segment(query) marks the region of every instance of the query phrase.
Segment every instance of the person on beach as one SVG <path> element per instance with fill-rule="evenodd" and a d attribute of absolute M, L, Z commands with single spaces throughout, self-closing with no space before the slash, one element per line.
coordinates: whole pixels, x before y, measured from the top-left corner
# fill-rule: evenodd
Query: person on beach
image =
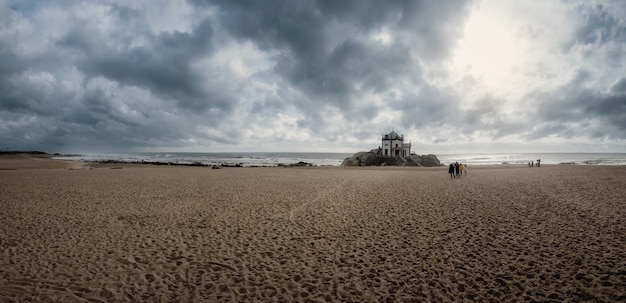
<path fill-rule="evenodd" d="M 455 173 L 457 178 L 460 178 L 459 172 L 460 172 L 459 164 L 457 161 L 455 164 Z"/>
<path fill-rule="evenodd" d="M 466 165 L 468 164 L 464 165 L 464 172 L 466 176 L 468 172 L 468 165 Z"/>
<path fill-rule="evenodd" d="M 538 159 L 537 161 L 537 165 L 535 166 L 540 167 L 540 161 L 542 160 Z"/>
<path fill-rule="evenodd" d="M 450 174 L 451 178 L 454 178 L 455 169 L 453 164 L 451 163 L 449 166 L 448 173 Z"/>
<path fill-rule="evenodd" d="M 465 167 L 464 166 L 461 162 L 459 165 L 460 176 L 462 176 L 464 172 Z"/>

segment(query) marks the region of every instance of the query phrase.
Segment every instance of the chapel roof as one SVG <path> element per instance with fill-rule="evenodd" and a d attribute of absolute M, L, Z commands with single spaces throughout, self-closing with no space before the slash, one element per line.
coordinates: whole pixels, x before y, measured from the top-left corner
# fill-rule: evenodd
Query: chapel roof
<path fill-rule="evenodd" d="M 383 139 L 388 140 L 403 140 L 403 135 L 400 135 L 393 130 L 392 131 L 384 135 L 383 134 Z"/>

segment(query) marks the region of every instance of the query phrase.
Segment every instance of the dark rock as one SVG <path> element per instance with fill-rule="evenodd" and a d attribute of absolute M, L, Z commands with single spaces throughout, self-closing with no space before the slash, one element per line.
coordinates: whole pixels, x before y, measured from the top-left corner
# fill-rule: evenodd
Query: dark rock
<path fill-rule="evenodd" d="M 355 153 L 352 157 L 347 158 L 342 162 L 341 166 L 374 166 L 377 162 L 376 158 L 378 157 L 379 153 L 379 149 L 373 149 L 368 152 L 363 152 L 365 151 Z"/>
<path fill-rule="evenodd" d="M 0 151 L 0 154 L 5 155 L 25 154 L 38 155 L 47 155 L 47 153 L 46 152 L 38 151 Z"/>
<path fill-rule="evenodd" d="M 281 163 L 282 164 L 278 164 L 278 167 L 308 167 L 315 166 L 311 163 L 306 162 L 302 161 L 297 162 L 299 163 L 294 163 L 286 165 Z"/>
<path fill-rule="evenodd" d="M 431 167 L 436 166 L 440 166 L 441 164 L 436 155 L 431 154 L 422 156 L 413 154 L 408 157 L 404 158 L 400 156 L 382 156 L 379 149 L 373 149 L 368 152 L 357 152 L 351 157 L 345 158 L 341 165 L 342 166 L 418 166 Z"/>
<path fill-rule="evenodd" d="M 415 155 L 415 154 L 408 157 L 408 161 L 414 163 L 418 166 L 431 167 L 438 166 L 442 165 L 441 164 L 436 155 L 432 154 L 424 155 Z"/>

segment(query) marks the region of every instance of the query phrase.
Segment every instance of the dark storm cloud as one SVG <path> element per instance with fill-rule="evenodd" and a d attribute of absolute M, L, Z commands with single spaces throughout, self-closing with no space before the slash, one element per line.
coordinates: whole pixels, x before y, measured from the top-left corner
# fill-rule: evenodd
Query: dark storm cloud
<path fill-rule="evenodd" d="M 439 60 L 447 55 L 451 45 L 460 33 L 460 28 L 470 2 L 464 1 L 445 1 L 436 3 L 428 1 L 394 1 L 382 3 L 378 1 L 261 1 L 216 1 L 210 3 L 221 9 L 220 24 L 234 36 L 253 41 L 262 49 L 279 51 L 276 72 L 307 95 L 311 99 L 298 101 L 334 105 L 346 111 L 358 101 L 359 93 L 368 90 L 383 91 L 395 84 L 393 79 L 412 76 L 419 81 L 419 61 Z M 388 46 L 364 38 L 383 28 L 387 29 L 394 38 Z M 195 1 L 206 5 L 208 1 Z"/>
<path fill-rule="evenodd" d="M 597 5 L 590 7 L 586 5 L 579 7 L 580 13 L 584 20 L 584 25 L 577 31 L 576 36 L 577 43 L 592 44 L 596 43 L 601 44 L 616 42 L 626 42 L 626 27 L 624 27 L 624 20 L 619 20 L 625 16 L 619 13 L 626 13 L 626 2 L 620 1 L 610 1 L 606 3 L 598 3 Z"/>
<path fill-rule="evenodd" d="M 296 125 L 310 130 L 312 134 L 321 134 L 327 129 L 326 114 L 335 108 L 346 113 L 346 123 L 363 123 L 375 117 L 381 105 L 361 102 L 368 93 L 384 94 L 401 80 L 417 87 L 423 85 L 421 65 L 428 61 L 445 58 L 459 32 L 469 4 L 465 1 L 430 2 L 398 1 L 383 3 L 376 1 L 315 1 L 311 2 L 279 1 L 266 2 L 190 1 L 198 11 L 217 9 L 216 17 L 203 17 L 193 22 L 190 32 L 169 31 L 154 33 L 149 26 L 144 11 L 115 4 L 107 5 L 103 17 L 109 19 L 107 29 L 87 14 L 73 16 L 66 20 L 63 32 L 51 42 L 50 51 L 31 57 L 16 55 L 16 49 L 8 43 L 2 50 L 4 63 L 0 74 L 5 78 L 2 107 L 8 120 L 17 120 L 19 114 L 28 113 L 39 120 L 55 116 L 54 128 L 84 136 L 88 129 L 103 145 L 116 140 L 123 144 L 147 144 L 147 140 L 133 137 L 160 137 L 164 141 L 176 131 L 157 132 L 153 126 L 160 123 L 142 105 L 164 108 L 169 106 L 171 112 L 190 111 L 192 116 L 204 113 L 203 125 L 216 128 L 220 120 L 237 113 L 239 96 L 226 90 L 207 76 L 210 72 L 194 68 L 195 61 L 213 54 L 221 45 L 216 45 L 216 28 L 243 42 L 250 41 L 259 49 L 273 54 L 274 62 L 273 72 L 297 92 L 297 98 L 257 100 L 251 106 L 257 112 L 274 116 L 287 106 L 293 106 L 305 115 Z M 33 90 L 21 82 L 25 71 L 48 73 L 57 76 L 58 70 L 77 69 L 83 76 L 81 92 L 63 92 L 57 81 L 49 91 Z M 137 87 L 156 98 L 150 103 L 137 102 L 132 96 L 119 102 L 114 101 L 115 95 L 88 85 L 104 77 L 117 91 Z M 26 18 L 47 7 L 45 2 L 27 6 L 17 5 L 12 8 Z M 374 40 L 371 36 L 384 29 L 391 38 L 387 45 Z M 53 7 L 71 10 L 76 2 L 53 2 Z M 123 105 L 139 114 L 128 117 L 119 109 Z M 193 126 L 180 122 L 178 132 L 188 133 Z M 436 101 L 418 97 L 414 102 L 427 102 L 432 109 Z M 237 138 L 237 133 L 228 133 L 226 137 Z M 276 109 L 257 110 L 265 105 Z M 225 141 L 214 135 L 211 140 Z"/>
<path fill-rule="evenodd" d="M 626 95 L 626 77 L 624 77 L 619 79 L 610 87 L 609 92 L 614 95 Z"/>
<path fill-rule="evenodd" d="M 5 77 L 16 73 L 22 70 L 22 65 L 21 58 L 16 54 L 12 48 L 12 43 L 3 41 L 0 41 L 0 76 Z"/>
<path fill-rule="evenodd" d="M 0 109 L 6 108 L 11 110 L 15 110 L 23 107 L 20 95 L 22 93 L 17 83 L 15 83 L 14 77 L 23 71 L 27 67 L 26 58 L 22 58 L 19 52 L 15 47 L 19 40 L 15 35 L 8 35 L 0 39 Z M 0 4 L 0 31 L 14 27 L 19 21 L 8 11 L 4 11 Z"/>
<path fill-rule="evenodd" d="M 7 126 L 0 128 L 1 148 L 56 149 L 76 148 L 88 141 L 90 146 L 110 149 L 169 145 L 176 146 L 195 130 L 194 122 L 200 121 L 206 125 L 215 125 L 218 117 L 233 110 L 236 100 L 220 87 L 207 84 L 206 76 L 193 70 L 192 65 L 194 60 L 212 51 L 213 30 L 209 20 L 198 22 L 190 33 L 170 32 L 151 33 L 141 12 L 111 4 L 105 12 L 111 20 L 112 28 L 105 30 L 97 27 L 92 19 L 72 16 L 64 26 L 67 30 L 55 41 L 51 39 L 48 51 L 37 51 L 27 55 L 20 49 L 20 36 L 0 39 L 0 89 L 0 117 Z M 149 101 L 138 101 L 139 97 L 131 95 L 120 96 L 89 84 L 102 78 L 107 79 L 113 90 L 122 91 L 137 87 L 154 97 Z M 62 72 L 75 69 L 83 74 L 78 90 L 68 91 L 62 87 Z M 22 14 L 34 13 L 45 8 L 45 2 L 38 5 L 16 6 Z M 13 20 L 4 21 L 6 28 L 22 22 L 12 13 Z M 45 87 L 41 87 L 41 81 L 32 77 L 51 75 Z M 194 115 L 186 118 L 184 112 L 201 113 L 211 110 L 200 119 Z M 129 116 L 119 108 L 123 106 L 136 114 Z M 56 3 L 64 9 L 72 9 L 70 5 L 66 6 Z"/>
<path fill-rule="evenodd" d="M 391 103 L 394 109 L 398 110 L 402 116 L 403 124 L 412 127 L 419 129 L 426 126 L 440 126 L 446 124 L 456 124 L 460 118 L 459 112 L 456 102 L 458 97 L 449 91 L 438 89 L 432 86 L 424 85 L 418 94 L 409 95 L 401 100 Z"/>
<path fill-rule="evenodd" d="M 194 60 L 211 52 L 212 24 L 207 21 L 197 24 L 192 33 L 168 32 L 152 34 L 143 23 L 126 21 L 140 19 L 139 13 L 131 10 L 114 7 L 109 11 L 119 27 L 112 33 L 99 35 L 97 30 L 85 24 L 83 20 L 76 21 L 76 25 L 58 42 L 59 46 L 69 49 L 77 56 L 77 67 L 89 78 L 100 76 L 127 85 L 134 85 L 147 89 L 162 98 L 174 101 L 178 106 L 194 110 L 205 110 L 213 107 L 228 111 L 232 108 L 234 101 L 227 96 L 220 95 L 217 88 L 207 88 L 204 76 L 194 71 L 191 65 Z M 140 39 L 144 45 L 132 46 Z"/>
<path fill-rule="evenodd" d="M 343 113 L 345 123 L 352 127 L 369 123 L 380 111 L 392 108 L 393 104 L 382 105 L 365 101 L 366 95 L 379 94 L 384 99 L 390 89 L 402 83 L 412 90 L 425 85 L 421 65 L 441 60 L 450 54 L 451 46 L 459 35 L 470 4 L 466 1 L 447 1 L 434 3 L 427 1 L 327 1 L 294 2 L 276 1 L 191 1 L 199 6 L 216 7 L 219 11 L 219 24 L 230 34 L 242 41 L 253 41 L 260 49 L 277 54 L 274 72 L 301 93 L 299 98 L 289 99 L 290 104 L 295 106 L 306 116 L 298 120 L 297 126 L 308 130 L 314 135 L 322 135 L 331 128 L 326 121 L 328 107 L 335 108 Z M 447 100 L 429 99 L 430 95 L 407 100 L 408 107 L 440 109 Z M 390 121 L 388 127 L 409 121 L 402 126 L 411 126 L 415 119 L 399 117 L 396 121 Z M 371 37 L 385 30 L 391 40 L 384 44 Z M 419 119 L 419 126 L 444 116 L 423 114 L 424 119 Z"/>
<path fill-rule="evenodd" d="M 465 135 L 471 135 L 477 132 L 490 137 L 496 139 L 519 133 L 524 132 L 525 126 L 511 120 L 506 116 L 502 114 L 503 108 L 506 104 L 506 100 L 489 95 L 487 95 L 476 101 L 470 108 L 460 112 L 460 116 L 456 119 L 461 127 L 461 132 Z"/>
<path fill-rule="evenodd" d="M 578 77 L 553 91 L 541 92 L 532 95 L 528 99 L 540 100 L 539 104 L 533 111 L 538 120 L 533 120 L 535 129 L 529 133 L 529 138 L 534 139 L 550 136 L 562 136 L 568 138 L 576 136 L 585 136 L 601 140 L 621 140 L 626 139 L 626 101 L 625 78 L 618 79 L 612 86 L 603 91 L 588 89 L 586 83 L 591 80 L 586 72 L 582 71 Z M 534 125 L 530 122 L 529 127 Z"/>
<path fill-rule="evenodd" d="M 453 84 L 456 76 L 448 67 L 474 3 L 460 0 L 432 1 L 262 1 L 191 0 L 176 6 L 182 13 L 147 6 L 165 5 L 167 1 L 149 2 L 14 1 L 0 2 L 0 148 L 74 149 L 84 145 L 96 149 L 168 148 L 196 144 L 203 146 L 230 145 L 236 149 L 241 140 L 273 138 L 286 144 L 292 131 L 332 143 L 347 139 L 368 140 L 391 128 L 420 133 L 423 129 L 441 129 L 466 137 L 476 136 L 494 140 L 511 136 L 532 139 L 585 136 L 602 140 L 624 140 L 626 77 L 604 76 L 603 67 L 617 73 L 624 68 L 622 44 L 626 41 L 626 27 L 618 9 L 626 10 L 622 2 L 604 2 L 597 6 L 579 5 L 569 12 L 581 17 L 574 33 L 561 41 L 568 41 L 560 56 L 579 55 L 600 65 L 596 68 L 581 66 L 578 77 L 556 88 L 537 87 L 523 99 L 539 109 L 524 119 L 511 119 L 506 113 L 526 114 L 525 105 L 506 98 L 507 93 L 469 94 Z M 456 141 L 439 134 L 432 134 L 429 140 L 439 145 Z M 611 83 L 597 85 L 599 76 Z M 477 76 L 471 87 L 483 85 Z M 172 18 L 162 24 L 162 13 Z M 548 36 L 534 35 L 533 40 Z"/>

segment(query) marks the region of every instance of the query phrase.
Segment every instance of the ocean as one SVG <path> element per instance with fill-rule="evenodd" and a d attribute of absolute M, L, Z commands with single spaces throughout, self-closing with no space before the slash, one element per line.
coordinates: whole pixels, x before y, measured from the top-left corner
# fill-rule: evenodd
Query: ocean
<path fill-rule="evenodd" d="M 70 155 L 58 156 L 53 158 L 65 160 L 88 161 L 100 162 L 104 161 L 137 162 L 152 162 L 182 164 L 191 164 L 198 163 L 211 166 L 216 165 L 251 167 L 269 167 L 293 164 L 300 162 L 305 162 L 315 166 L 340 166 L 343 160 L 353 154 L 345 153 L 315 153 L 293 152 L 233 152 L 211 153 L 149 152 L 143 153 L 100 154 Z"/>
<path fill-rule="evenodd" d="M 293 152 L 239 152 L 217 153 L 180 153 L 151 152 L 147 153 L 94 154 L 54 156 L 56 159 L 84 161 L 156 162 L 165 163 L 188 164 L 200 163 L 206 165 L 219 165 L 253 167 L 268 167 L 293 164 L 300 162 L 305 162 L 317 166 L 340 166 L 345 157 L 351 157 L 352 153 L 315 153 Z M 541 164 L 569 164 L 592 165 L 626 165 L 626 153 L 467 153 L 465 154 L 442 154 L 436 155 L 443 165 L 455 162 L 472 165 L 526 164 L 541 158 Z"/>
<path fill-rule="evenodd" d="M 626 165 L 626 153 L 471 153 L 467 154 L 447 154 L 437 155 L 438 159 L 445 164 L 456 162 L 473 165 L 489 165 L 512 164 L 526 164 L 532 161 L 536 162 L 539 158 L 542 164 L 570 164 L 593 165 Z"/>

